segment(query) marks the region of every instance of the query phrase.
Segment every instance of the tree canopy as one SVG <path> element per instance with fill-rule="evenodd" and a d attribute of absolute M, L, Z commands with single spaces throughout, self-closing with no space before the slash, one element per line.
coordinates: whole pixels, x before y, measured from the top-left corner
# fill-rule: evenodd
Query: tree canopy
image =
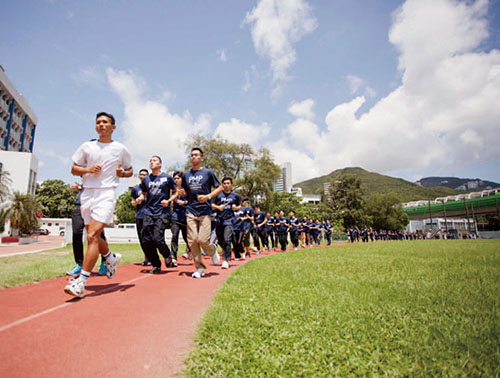
<path fill-rule="evenodd" d="M 115 214 L 117 218 L 117 223 L 135 223 L 136 219 L 136 211 L 134 207 L 131 203 L 131 195 L 129 191 L 123 193 L 118 197 L 115 209 Z"/>
<path fill-rule="evenodd" d="M 74 204 L 78 196 L 78 192 L 73 192 L 70 185 L 61 180 L 55 179 L 53 180 L 46 180 L 37 186 L 36 193 L 36 198 L 45 217 L 54 218 L 69 218 L 74 207 Z"/>

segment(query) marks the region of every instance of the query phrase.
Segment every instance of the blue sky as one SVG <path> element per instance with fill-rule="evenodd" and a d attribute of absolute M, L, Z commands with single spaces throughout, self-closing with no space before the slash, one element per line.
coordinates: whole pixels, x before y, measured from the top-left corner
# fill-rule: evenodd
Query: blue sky
<path fill-rule="evenodd" d="M 291 161 L 294 183 L 352 165 L 414 181 L 422 177 L 435 175 L 483 178 L 500 182 L 500 24 L 500 1 L 461 2 L 448 0 L 360 1 L 265 0 L 251 1 L 89 1 L 35 0 L 6 3 L 0 14 L 0 63 L 13 83 L 28 101 L 39 118 L 34 151 L 40 160 L 39 179 L 59 178 L 70 183 L 71 155 L 82 142 L 95 136 L 94 113 L 103 110 L 114 113 L 118 124 L 115 139 L 124 142 L 133 154 L 135 168 L 145 167 L 151 154 L 161 155 L 166 166 L 184 165 L 186 157 L 182 144 L 188 134 L 219 135 L 231 141 L 269 147 L 278 163 Z"/>

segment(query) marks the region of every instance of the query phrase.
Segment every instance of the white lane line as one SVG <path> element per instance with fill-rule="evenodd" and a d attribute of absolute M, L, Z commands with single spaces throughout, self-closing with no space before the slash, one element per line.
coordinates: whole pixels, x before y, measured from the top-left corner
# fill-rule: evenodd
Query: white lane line
<path fill-rule="evenodd" d="M 26 317 L 0 327 L 0 333 L 11 328 L 37 318 L 50 313 L 57 310 L 64 308 L 78 302 L 66 302 L 56 306 L 40 312 Z M 118 284 L 118 286 L 126 285 L 139 280 L 150 277 L 150 275 L 144 275 L 146 276 L 141 276 L 125 282 Z M 117 288 L 117 286 L 113 286 L 112 287 L 99 291 L 97 291 L 89 295 L 89 296 L 97 294 L 101 294 L 113 290 Z"/>

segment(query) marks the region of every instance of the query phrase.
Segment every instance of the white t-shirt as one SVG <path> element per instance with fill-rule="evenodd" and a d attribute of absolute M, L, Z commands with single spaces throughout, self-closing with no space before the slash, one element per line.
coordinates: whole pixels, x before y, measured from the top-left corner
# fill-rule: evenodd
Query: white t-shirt
<path fill-rule="evenodd" d="M 101 165 L 102 167 L 100 172 L 96 174 L 85 174 L 82 178 L 83 188 L 116 188 L 119 183 L 119 178 L 116 174 L 116 169 L 119 163 L 124 170 L 131 168 L 131 155 L 124 145 L 116 141 L 109 143 L 104 143 L 94 140 L 83 143 L 74 154 L 71 158 L 76 165 L 91 167 L 97 165 Z"/>

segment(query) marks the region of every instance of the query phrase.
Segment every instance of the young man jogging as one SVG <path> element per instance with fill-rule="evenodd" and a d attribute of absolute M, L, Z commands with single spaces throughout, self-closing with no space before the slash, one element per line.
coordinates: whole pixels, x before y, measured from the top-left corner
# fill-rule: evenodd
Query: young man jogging
<path fill-rule="evenodd" d="M 201 248 L 212 258 L 212 262 L 216 265 L 219 263 L 220 259 L 214 244 L 210 242 L 211 224 L 211 215 L 212 211 L 211 207 L 210 200 L 220 194 L 223 189 L 214 173 L 209 169 L 202 166 L 204 160 L 203 151 L 199 148 L 195 147 L 191 151 L 190 159 L 192 166 L 190 170 L 184 173 L 182 183 L 183 190 L 179 195 L 185 195 L 188 201 L 186 210 L 188 243 L 192 254 L 196 269 L 192 276 L 194 278 L 200 278 L 205 275 L 206 266 L 202 263 Z"/>
<path fill-rule="evenodd" d="M 142 234 L 143 223 L 144 213 L 144 202 L 140 201 L 139 203 L 137 200 L 142 193 L 141 184 L 143 179 L 149 175 L 148 169 L 141 169 L 139 172 L 139 177 L 140 183 L 131 189 L 131 202 L 132 206 L 136 207 L 136 229 L 139 240 L 140 245 L 143 252 L 145 256 L 145 260 L 143 261 L 141 265 L 146 266 L 150 266 L 151 264 L 148 260 L 147 253 Z"/>
<path fill-rule="evenodd" d="M 253 209 L 254 211 L 254 220 L 255 224 L 254 237 L 254 245 L 257 249 L 258 256 L 264 249 L 264 248 L 269 249 L 268 239 L 267 235 L 266 228 L 267 219 L 265 213 L 261 211 L 259 205 L 254 205 Z M 261 243 L 262 244 L 262 251 L 261 249 Z"/>
<path fill-rule="evenodd" d="M 115 190 L 118 185 L 119 178 L 132 176 L 133 172 L 130 153 L 122 143 L 112 140 L 112 134 L 116 127 L 114 117 L 110 114 L 102 112 L 96 115 L 96 131 L 99 136 L 98 140 L 90 141 L 81 145 L 72 157 L 73 163 L 71 173 L 76 176 L 82 176 L 83 190 L 81 197 L 81 212 L 87 231 L 88 248 L 84 257 L 82 270 L 79 277 L 64 289 L 67 294 L 83 298 L 86 284 L 92 270 L 100 254 L 104 256 L 107 264 L 107 277 L 111 278 L 115 274 L 117 266 L 121 258 L 120 254 L 114 254 L 109 251 L 107 243 L 100 236 L 106 225 L 112 223 L 115 203 Z"/>
<path fill-rule="evenodd" d="M 175 182 L 171 176 L 161 171 L 162 163 L 161 158 L 155 155 L 151 157 L 150 164 L 151 174 L 145 177 L 141 183 L 141 188 L 142 192 L 137 201 L 145 201 L 142 236 L 145 244 L 147 257 L 153 267 L 151 271 L 152 275 L 161 273 L 161 262 L 158 256 L 157 251 L 164 257 L 166 267 L 176 266 L 177 262 L 171 258 L 170 250 L 166 244 L 164 236 L 166 227 L 168 223 L 170 214 L 170 203 L 177 199 L 177 194 L 170 195 L 175 189 Z"/>
<path fill-rule="evenodd" d="M 298 249 L 299 239 L 299 233 L 298 228 L 300 224 L 300 220 L 295 216 L 295 211 L 291 210 L 289 214 L 290 217 L 289 220 L 290 229 L 289 227 L 290 239 L 294 247 L 294 251 Z"/>
<path fill-rule="evenodd" d="M 232 191 L 232 178 L 226 176 L 222 181 L 223 192 L 216 196 L 212 201 L 212 209 L 217 210 L 217 219 L 216 232 L 218 241 L 222 248 L 223 252 L 222 257 L 223 260 L 221 268 L 228 269 L 231 258 L 231 242 L 233 233 L 234 219 L 234 211 L 241 209 L 241 201 L 240 196 Z"/>

